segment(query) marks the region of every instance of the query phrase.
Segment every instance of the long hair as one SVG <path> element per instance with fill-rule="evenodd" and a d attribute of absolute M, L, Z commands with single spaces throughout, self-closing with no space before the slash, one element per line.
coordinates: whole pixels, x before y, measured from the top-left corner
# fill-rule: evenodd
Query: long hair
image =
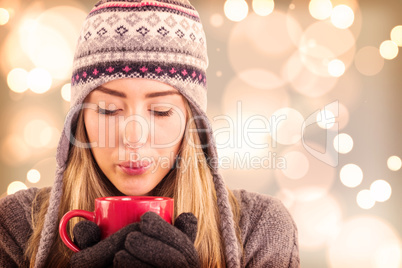
<path fill-rule="evenodd" d="M 184 212 L 191 212 L 198 218 L 198 231 L 195 243 L 202 267 L 225 267 L 224 245 L 220 228 L 220 215 L 218 210 L 216 194 L 212 175 L 204 154 L 200 146 L 200 141 L 196 129 L 192 113 L 187 101 L 185 101 L 187 116 L 186 128 L 177 158 L 176 167 L 169 172 L 156 187 L 149 194 L 156 196 L 165 196 L 174 198 L 175 204 L 175 214 L 173 218 Z M 75 209 L 94 211 L 94 200 L 100 197 L 122 195 L 101 171 L 94 158 L 90 149 L 70 145 L 69 154 L 66 169 L 63 175 L 63 192 L 58 217 L 58 222 L 66 212 Z M 49 202 L 50 193 L 43 188 L 37 195 L 32 206 L 32 215 L 33 232 L 28 242 L 26 255 L 30 261 L 30 267 L 34 266 L 42 229 Z M 66 267 L 73 252 L 65 246 L 58 234 L 53 242 L 53 246 L 46 262 L 46 267 Z M 89 143 L 84 123 L 83 110 L 81 110 L 76 125 L 72 128 L 78 141 Z M 241 245 L 240 229 L 238 225 L 240 218 L 240 208 L 232 192 L 228 189 L 230 202 L 234 217 L 237 239 Z M 69 222 L 68 231 L 72 238 L 72 228 L 80 219 L 74 218 Z"/>

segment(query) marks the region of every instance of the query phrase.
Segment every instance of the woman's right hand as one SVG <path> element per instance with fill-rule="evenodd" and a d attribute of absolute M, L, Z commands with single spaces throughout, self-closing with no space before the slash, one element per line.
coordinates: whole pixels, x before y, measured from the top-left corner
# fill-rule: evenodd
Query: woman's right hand
<path fill-rule="evenodd" d="M 96 224 L 90 221 L 81 221 L 75 225 L 73 229 L 74 241 L 81 250 L 73 254 L 70 260 L 71 267 L 76 268 L 81 267 L 85 268 L 96 267 L 108 267 L 113 265 L 113 258 L 117 252 L 124 248 L 124 244 L 126 237 L 130 232 L 139 231 L 139 223 L 133 223 L 125 227 L 101 241 L 100 240 L 100 229 Z"/>

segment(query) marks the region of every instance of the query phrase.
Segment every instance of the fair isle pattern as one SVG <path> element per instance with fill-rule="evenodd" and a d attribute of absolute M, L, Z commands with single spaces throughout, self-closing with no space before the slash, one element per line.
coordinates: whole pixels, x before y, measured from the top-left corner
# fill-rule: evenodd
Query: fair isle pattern
<path fill-rule="evenodd" d="M 240 267 L 240 251 L 235 231 L 233 217 L 225 184 L 219 173 L 216 159 L 218 158 L 213 132 L 206 113 L 207 105 L 207 89 L 206 70 L 208 66 L 208 60 L 205 35 L 198 13 L 187 0 L 163 0 L 151 1 L 129 0 L 113 1 L 101 0 L 95 6 L 84 22 L 78 41 L 73 64 L 70 110 L 67 115 L 57 150 L 56 156 L 58 167 L 51 193 L 50 202 L 46 216 L 35 264 L 36 268 L 44 267 L 53 240 L 57 234 L 57 219 L 63 186 L 63 176 L 68 158 L 69 149 L 73 126 L 77 120 L 80 108 L 86 96 L 97 87 L 112 80 L 123 78 L 145 78 L 160 81 L 168 84 L 177 89 L 188 101 L 195 118 L 201 142 L 205 146 L 204 151 L 210 164 L 216 191 L 218 209 L 221 216 L 221 230 L 224 247 L 226 266 L 230 268 Z"/>
<path fill-rule="evenodd" d="M 72 85 L 79 83 L 84 83 L 91 79 L 96 79 L 96 77 L 108 75 L 113 75 L 117 73 L 122 73 L 121 76 L 130 77 L 143 78 L 152 76 L 155 80 L 159 77 L 167 76 L 173 79 L 178 79 L 184 81 L 189 77 L 189 83 L 193 83 L 205 87 L 206 85 L 206 80 L 205 73 L 190 66 L 176 66 L 176 68 L 171 66 L 164 66 L 160 64 L 156 63 L 150 66 L 149 64 L 147 65 L 142 64 L 128 65 L 125 63 L 121 64 L 115 64 L 108 66 L 98 67 L 100 66 L 93 66 L 83 70 L 79 70 L 77 73 L 73 74 L 72 81 Z"/>
<path fill-rule="evenodd" d="M 191 66 L 186 68 L 192 68 L 199 71 L 201 73 L 205 73 L 205 68 L 203 68 L 205 62 L 193 56 L 179 54 L 177 53 L 166 52 L 146 51 L 140 51 L 140 48 L 136 51 L 124 51 L 120 52 L 115 49 L 108 48 L 108 52 L 93 54 L 83 57 L 79 58 L 78 57 L 74 63 L 75 74 L 79 73 L 81 68 L 81 70 L 90 68 L 93 66 L 106 65 L 105 62 L 110 62 L 110 64 L 122 63 L 126 62 L 126 64 L 131 63 L 139 64 L 139 62 L 146 64 L 154 64 L 158 63 L 159 66 L 163 62 L 168 62 L 172 67 L 180 65 L 184 67 Z M 92 70 L 96 73 L 95 69 Z"/>
<path fill-rule="evenodd" d="M 181 76 L 178 74 L 172 77 L 171 75 L 160 75 L 156 76 L 154 73 L 150 72 L 144 73 L 134 72 L 130 74 L 123 72 L 115 72 L 115 73 L 107 75 L 100 76 L 96 78 L 89 77 L 85 82 L 82 80 L 74 85 L 74 87 L 79 87 L 81 91 L 79 95 L 73 95 L 70 103 L 75 103 L 73 107 L 77 107 L 81 103 L 82 103 L 86 95 L 90 93 L 93 89 L 107 82 L 124 77 L 127 78 L 144 78 L 148 79 L 157 80 L 168 84 L 174 87 L 190 101 L 190 103 L 196 106 L 199 106 L 201 111 L 206 110 L 207 106 L 207 98 L 205 92 L 205 88 L 197 83 L 191 83 L 192 78 L 189 78 L 192 76 L 187 76 L 186 80 L 181 80 Z M 184 83 L 187 86 L 183 87 Z"/>
<path fill-rule="evenodd" d="M 158 7 L 165 8 L 168 10 L 175 10 L 180 12 L 185 13 L 196 18 L 199 18 L 198 14 L 194 10 L 194 9 L 184 7 L 183 5 L 176 5 L 178 4 L 172 1 L 175 4 L 170 4 L 165 2 L 159 1 L 145 1 L 143 2 L 108 2 L 100 5 L 96 7 L 92 10 L 90 14 L 95 13 L 99 10 L 101 9 L 112 8 L 128 8 L 149 7 Z"/>
<path fill-rule="evenodd" d="M 148 56 L 156 58 L 160 52 L 161 60 L 170 61 L 175 59 L 175 55 L 179 55 L 186 56 L 187 60 L 192 62 L 196 62 L 200 68 L 206 69 L 208 62 L 206 51 L 206 45 L 205 36 L 200 23 L 176 14 L 171 14 L 167 12 L 160 14 L 156 14 L 151 11 L 144 11 L 140 12 L 120 12 L 118 17 L 114 12 L 101 13 L 88 18 L 79 37 L 78 44 L 79 48 L 74 58 L 78 60 L 91 56 L 106 53 L 134 54 L 130 57 Z M 80 65 L 73 68 L 78 68 L 84 64 L 81 61 L 73 63 Z M 166 60 L 161 56 L 168 57 Z"/>
<path fill-rule="evenodd" d="M 85 22 L 79 38 L 73 66 L 72 87 L 72 95 L 77 96 L 76 91 L 82 91 L 82 87 L 88 80 L 94 87 L 101 84 L 90 82 L 101 76 L 103 83 L 110 81 L 107 77 L 115 77 L 114 74 L 118 74 L 122 77 L 152 77 L 156 80 L 180 87 L 184 91 L 187 87 L 207 90 L 207 84 L 205 72 L 208 65 L 205 36 L 202 26 L 197 15 L 190 18 L 182 15 L 190 13 L 191 9 L 187 8 L 187 13 L 174 13 L 166 11 L 166 4 L 162 11 L 146 10 L 147 4 L 160 5 L 160 2 L 150 1 L 138 3 L 118 2 L 113 1 L 99 5 L 91 13 Z M 206 97 L 196 103 L 206 112 Z M 129 6 L 131 7 L 115 13 L 116 6 Z M 70 105 L 74 106 L 77 103 L 73 100 Z M 201 91 L 195 95 L 203 95 Z M 184 7 L 176 8 L 183 11 Z M 136 10 L 140 6 L 141 10 Z"/>
<path fill-rule="evenodd" d="M 119 1 L 111 0 L 101 0 L 95 4 L 93 10 L 98 7 L 106 3 L 116 2 L 121 4 L 128 3 L 132 3 L 151 2 L 156 2 L 174 5 L 179 7 L 183 7 L 187 9 L 189 9 L 195 12 L 196 16 L 198 16 L 198 14 L 194 7 L 190 4 L 188 0 L 152 0 L 148 1 L 140 0 L 117 0 Z"/>

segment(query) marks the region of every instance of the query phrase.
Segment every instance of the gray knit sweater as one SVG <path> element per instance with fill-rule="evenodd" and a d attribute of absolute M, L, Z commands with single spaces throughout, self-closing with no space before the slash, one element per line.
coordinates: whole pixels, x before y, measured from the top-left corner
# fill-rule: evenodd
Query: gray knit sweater
<path fill-rule="evenodd" d="M 279 200 L 273 197 L 245 191 L 246 190 L 233 190 L 234 193 L 241 207 L 241 217 L 240 224 L 244 254 L 244 261 L 241 267 L 273 267 L 277 268 L 286 267 L 299 267 L 299 257 L 297 233 L 297 229 L 292 218 L 287 210 Z M 27 242 L 32 232 L 31 221 L 31 204 L 38 190 L 37 188 L 31 188 L 29 189 L 20 191 L 13 195 L 8 196 L 0 200 L 0 267 L 29 267 L 29 261 L 23 255 Z"/>

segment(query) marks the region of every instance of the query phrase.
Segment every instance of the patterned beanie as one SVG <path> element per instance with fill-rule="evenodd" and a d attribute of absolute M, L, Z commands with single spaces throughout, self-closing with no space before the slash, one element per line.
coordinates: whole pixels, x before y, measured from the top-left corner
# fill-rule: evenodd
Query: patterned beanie
<path fill-rule="evenodd" d="M 78 41 L 74 58 L 71 86 L 72 93 L 70 110 L 67 114 L 57 150 L 57 170 L 38 250 L 35 267 L 43 267 L 50 250 L 52 241 L 58 233 L 57 220 L 63 187 L 63 174 L 65 170 L 69 152 L 70 142 L 74 137 L 73 127 L 77 120 L 83 101 L 90 92 L 99 86 L 112 80 L 124 78 L 142 78 L 156 80 L 170 85 L 178 90 L 188 101 L 194 117 L 201 143 L 213 176 L 217 198 L 217 203 L 221 218 L 220 230 L 223 237 L 226 267 L 240 267 L 240 253 L 235 231 L 233 217 L 225 184 L 218 170 L 218 156 L 212 129 L 206 113 L 207 103 L 207 90 L 206 71 L 208 63 L 205 34 L 198 13 L 187 0 L 155 0 L 151 1 L 131 0 L 101 0 L 93 8 L 84 23 Z"/>

